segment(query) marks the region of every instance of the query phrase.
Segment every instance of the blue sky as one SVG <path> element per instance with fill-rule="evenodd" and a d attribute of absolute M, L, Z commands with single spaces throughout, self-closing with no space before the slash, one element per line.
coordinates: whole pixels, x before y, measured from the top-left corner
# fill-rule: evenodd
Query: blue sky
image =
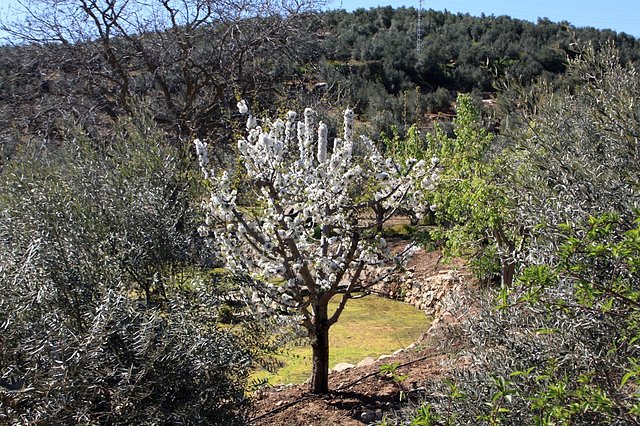
<path fill-rule="evenodd" d="M 423 9 L 446 10 L 456 13 L 460 12 L 478 16 L 482 13 L 486 15 L 506 15 L 535 22 L 540 17 L 545 17 L 555 22 L 565 20 L 577 27 L 589 26 L 601 29 L 612 29 L 619 32 L 625 32 L 636 37 L 640 37 L 640 0 L 612 0 L 606 1 L 584 0 L 449 0 L 423 0 Z M 332 0 L 330 4 L 333 8 L 342 8 L 349 10 L 390 5 L 394 7 L 405 6 L 419 8 L 419 0 L 404 1 L 398 0 Z"/>
<path fill-rule="evenodd" d="M 640 38 L 640 0 L 611 0 L 607 1 L 585 0 L 440 0 L 423 0 L 423 9 L 446 10 L 456 13 L 461 12 L 477 16 L 483 13 L 487 15 L 506 15 L 535 22 L 539 17 L 545 17 L 557 22 L 565 20 L 577 27 L 590 26 L 601 29 L 609 28 L 619 32 L 624 32 Z M 349 10 L 391 5 L 393 7 L 408 6 L 419 7 L 419 0 L 327 0 L 329 8 L 343 8 Z M 15 4 L 17 0 L 0 0 L 0 16 L 6 17 L 11 5 Z"/>

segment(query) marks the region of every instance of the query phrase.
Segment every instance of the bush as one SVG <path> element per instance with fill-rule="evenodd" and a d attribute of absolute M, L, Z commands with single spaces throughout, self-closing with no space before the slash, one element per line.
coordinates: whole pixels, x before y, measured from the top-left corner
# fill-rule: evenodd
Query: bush
<path fill-rule="evenodd" d="M 572 62 L 570 73 L 583 84 L 570 92 L 540 84 L 527 94 L 531 112 L 510 120 L 523 125 L 510 133 L 512 148 L 510 183 L 505 192 L 511 201 L 511 214 L 528 229 L 526 245 L 519 260 L 523 267 L 513 286 L 501 290 L 498 299 L 486 298 L 483 314 L 470 319 L 459 332 L 469 345 L 467 354 L 474 368 L 455 373 L 451 389 L 441 383 L 428 383 L 424 401 L 439 418 L 439 424 L 570 425 L 638 425 L 640 414 L 638 395 L 640 341 L 640 222 L 638 218 L 638 153 L 637 148 L 639 75 L 634 67 L 621 65 L 617 51 L 610 46 L 599 51 L 587 49 L 580 58 Z"/>
<path fill-rule="evenodd" d="M 84 424 L 232 424 L 243 422 L 244 384 L 251 359 L 239 338 L 216 327 L 214 287 L 186 278 L 180 283 L 176 280 L 197 257 L 192 232 L 196 228 L 187 185 L 177 151 L 163 143 L 163 137 L 144 121 L 124 123 L 112 147 L 95 147 L 81 134 L 56 148 L 30 146 L 14 158 L 0 176 L 0 319 L 0 414 L 9 423 Z"/>

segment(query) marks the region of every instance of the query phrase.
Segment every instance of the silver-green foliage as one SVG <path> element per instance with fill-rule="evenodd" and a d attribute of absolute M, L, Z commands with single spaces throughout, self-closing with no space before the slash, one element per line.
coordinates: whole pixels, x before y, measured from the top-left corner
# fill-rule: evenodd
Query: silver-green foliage
<path fill-rule="evenodd" d="M 243 384 L 249 365 L 249 356 L 234 336 L 218 328 L 211 313 L 215 311 L 214 290 L 207 283 L 185 286 L 175 282 L 175 272 L 193 259 L 193 215 L 178 153 L 164 143 L 161 135 L 146 123 L 125 123 L 119 131 L 122 136 L 109 147 L 95 147 L 81 135 L 56 148 L 26 147 L 0 174 L 0 340 L 0 422 L 56 424 L 233 424 L 242 420 Z"/>
<path fill-rule="evenodd" d="M 589 48 L 571 64 L 574 80 L 581 83 L 568 90 L 538 85 L 530 92 L 530 112 L 510 118 L 520 126 L 510 132 L 513 148 L 510 197 L 513 201 L 513 215 L 528 228 L 529 239 L 520 261 L 525 266 L 512 287 L 501 292 L 496 310 L 489 306 L 496 301 L 487 300 L 486 310 L 466 323 L 462 332 L 470 348 L 468 355 L 474 368 L 455 374 L 462 397 L 454 398 L 442 384 L 433 383 L 425 400 L 445 421 L 455 415 L 455 424 L 631 425 L 640 423 L 640 399 L 638 394 L 640 309 L 638 194 L 638 146 L 640 135 L 640 76 L 633 66 L 620 64 L 615 48 L 609 47 L 598 51 Z"/>
<path fill-rule="evenodd" d="M 538 259 L 551 255 L 557 247 L 556 231 L 559 224 L 575 225 L 584 222 L 588 216 L 616 211 L 629 226 L 634 218 L 633 210 L 640 207 L 640 150 L 638 146 L 640 135 L 640 105 L 638 101 L 640 90 L 640 76 L 636 65 L 621 63 L 616 49 L 610 44 L 598 51 L 587 47 L 579 57 L 571 61 L 569 74 L 577 86 L 573 88 L 558 88 L 540 84 L 527 96 L 536 104 L 532 112 L 523 114 L 514 121 L 522 124 L 507 132 L 514 150 L 514 182 L 510 196 L 514 199 L 520 221 L 530 227 L 535 227 L 533 247 L 529 254 Z"/>

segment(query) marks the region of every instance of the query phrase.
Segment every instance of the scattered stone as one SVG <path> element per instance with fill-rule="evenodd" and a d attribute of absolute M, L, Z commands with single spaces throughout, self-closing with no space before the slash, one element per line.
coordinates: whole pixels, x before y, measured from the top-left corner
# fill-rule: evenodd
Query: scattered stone
<path fill-rule="evenodd" d="M 359 367 L 363 367 L 372 365 L 377 361 L 372 357 L 367 357 L 363 359 L 355 366 Z"/>
<path fill-rule="evenodd" d="M 354 367 L 354 364 L 346 363 L 339 363 L 337 364 L 336 364 L 332 370 L 332 371 L 336 372 L 340 372 Z"/>
<path fill-rule="evenodd" d="M 363 422 L 367 424 L 373 423 L 373 422 L 377 420 L 376 412 L 374 411 L 363 411 L 360 417 Z"/>

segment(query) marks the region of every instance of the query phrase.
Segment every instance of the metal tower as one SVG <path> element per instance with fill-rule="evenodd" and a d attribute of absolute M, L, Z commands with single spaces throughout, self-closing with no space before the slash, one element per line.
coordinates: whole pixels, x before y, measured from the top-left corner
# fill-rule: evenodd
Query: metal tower
<path fill-rule="evenodd" d="M 416 47 L 416 51 L 418 55 L 421 53 L 422 49 L 422 34 L 423 36 L 422 27 L 422 18 L 423 0 L 420 0 L 419 3 L 418 15 L 417 20 L 417 28 Z"/>

